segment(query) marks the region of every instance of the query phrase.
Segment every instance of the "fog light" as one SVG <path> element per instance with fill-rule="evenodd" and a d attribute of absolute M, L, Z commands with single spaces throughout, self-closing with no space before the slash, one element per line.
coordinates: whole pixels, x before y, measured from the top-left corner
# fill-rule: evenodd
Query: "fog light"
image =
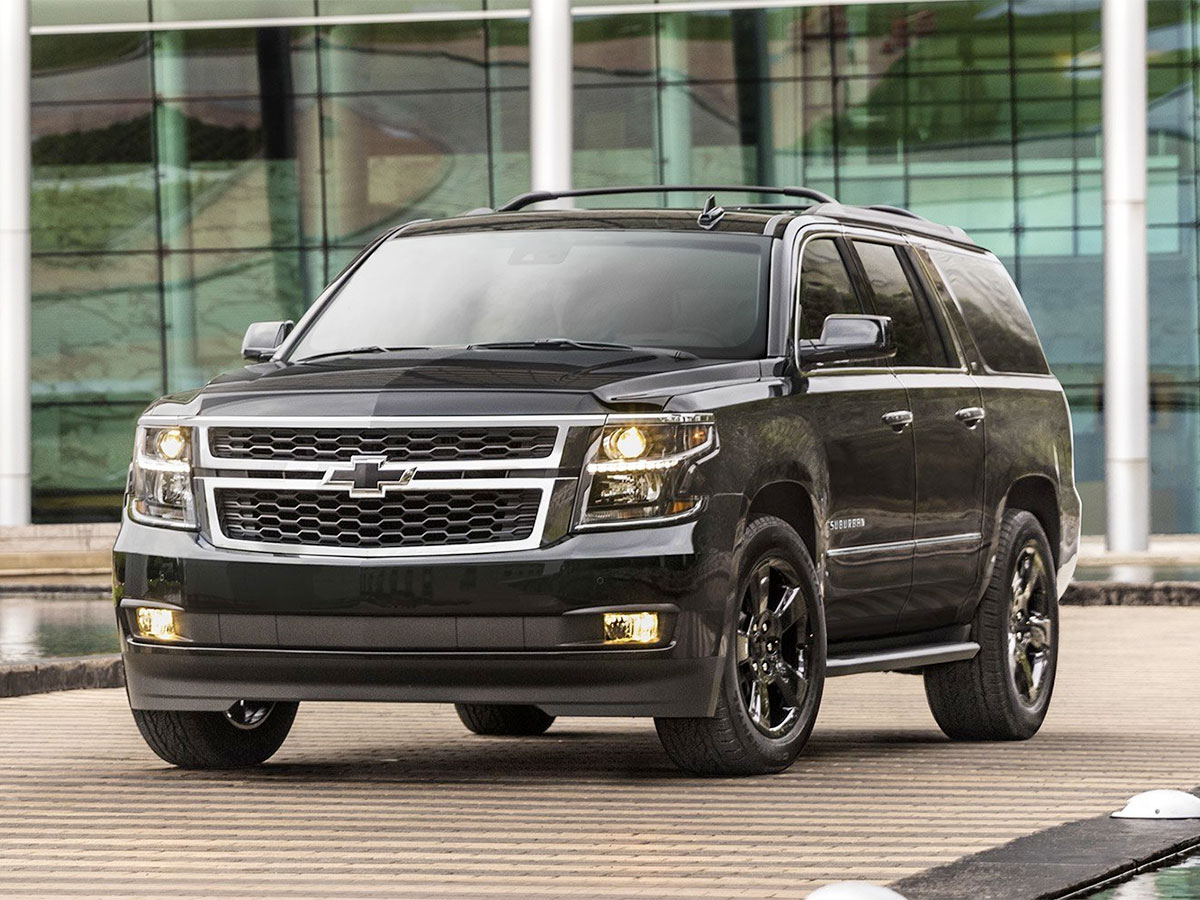
<path fill-rule="evenodd" d="M 606 643 L 656 643 L 659 639 L 659 620 L 656 612 L 634 612 L 632 613 L 605 613 L 603 617 L 604 623 L 604 639 Z"/>
<path fill-rule="evenodd" d="M 136 628 L 140 636 L 156 640 L 165 641 L 175 640 L 179 638 L 174 611 L 169 609 L 138 607 L 135 612 Z"/>

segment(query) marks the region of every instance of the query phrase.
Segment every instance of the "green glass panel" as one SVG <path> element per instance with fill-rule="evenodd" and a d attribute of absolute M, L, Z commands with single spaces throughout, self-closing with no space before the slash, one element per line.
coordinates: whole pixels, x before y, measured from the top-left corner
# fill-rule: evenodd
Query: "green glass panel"
<path fill-rule="evenodd" d="M 150 95 L 150 39 L 147 33 L 113 33 L 108 34 L 54 35 L 36 35 L 31 38 L 32 69 L 31 78 L 31 97 L 34 102 L 79 102 L 93 100 L 131 100 L 148 99 Z"/>
<path fill-rule="evenodd" d="M 32 269 L 32 373 L 34 402 L 96 400 L 136 402 L 151 399 L 162 390 L 158 259 L 152 254 L 34 255 Z"/>
<path fill-rule="evenodd" d="M 271 97 L 314 92 L 316 87 L 315 31 L 310 28 L 265 27 L 214 30 L 203 29 L 157 32 L 153 35 L 155 84 L 158 97 L 168 99 L 198 97 L 259 97 L 261 102 L 268 102 Z"/>
<path fill-rule="evenodd" d="M 31 113 L 33 175 L 31 186 L 31 234 L 34 253 L 80 250 L 134 251 L 155 249 L 156 231 L 150 104 L 145 102 L 100 104 L 34 104 Z"/>
<path fill-rule="evenodd" d="M 193 100 L 164 103 L 157 108 L 156 129 L 163 242 L 170 249 L 291 246 L 321 241 L 321 164 L 317 130 L 317 104 L 314 98 L 276 97 L 268 104 L 248 104 L 213 100 Z"/>
<path fill-rule="evenodd" d="M 435 91 L 446 89 L 483 89 L 485 81 L 484 25 L 479 21 L 448 21 L 444 22 L 335 25 L 320 29 L 323 90 L 333 94 L 370 92 Z"/>
<path fill-rule="evenodd" d="M 35 27 L 146 22 L 150 16 L 146 0 L 79 0 L 31 0 L 31 24 Z"/>
<path fill-rule="evenodd" d="M 1100 0 L 1066 0 L 1040 6 L 1034 4 L 1020 4 L 1018 12 L 1012 18 L 1014 56 L 1018 69 L 1062 70 L 1083 67 L 1097 67 L 1100 62 Z"/>
<path fill-rule="evenodd" d="M 168 387 L 175 391 L 199 386 L 217 374 L 242 365 L 239 348 L 247 326 L 254 321 L 298 319 L 322 285 L 308 282 L 313 268 L 308 258 L 320 251 L 294 249 L 270 251 L 171 253 L 164 257 L 164 294 Z"/>
<path fill-rule="evenodd" d="M 649 81 L 655 78 L 655 16 L 637 15 L 583 17 L 575 18 L 573 28 L 573 63 L 575 85 L 610 84 L 633 81 Z"/>
<path fill-rule="evenodd" d="M 377 94 L 326 98 L 324 105 L 326 219 L 331 239 L 341 243 L 364 241 L 382 228 L 416 218 L 445 216 L 488 204 L 489 192 L 487 116 L 486 97 L 482 92 L 447 92 L 435 94 Z"/>
<path fill-rule="evenodd" d="M 32 446 L 33 514 L 35 522 L 94 521 L 116 520 L 120 515 L 123 490 L 132 453 L 135 424 L 146 403 L 120 404 L 104 402 L 42 404 L 35 401 L 32 413 L 33 439 Z"/>
<path fill-rule="evenodd" d="M 314 0 L 151 0 L 153 21 L 164 22 L 208 20 L 213 21 L 233 19 L 257 19 L 313 16 L 315 12 Z"/>

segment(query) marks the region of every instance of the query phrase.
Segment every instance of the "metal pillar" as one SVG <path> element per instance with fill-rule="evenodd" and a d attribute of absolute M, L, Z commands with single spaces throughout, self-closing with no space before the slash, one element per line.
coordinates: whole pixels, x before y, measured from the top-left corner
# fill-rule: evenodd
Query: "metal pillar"
<path fill-rule="evenodd" d="M 572 187 L 573 122 L 572 113 L 572 21 L 569 0 L 531 0 L 530 39 L 530 125 L 531 189 L 536 190 L 564 190 Z"/>
<path fill-rule="evenodd" d="M 1146 209 L 1147 179 L 1147 19 L 1146 0 L 1102 0 L 1102 72 L 1105 326 L 1104 409 L 1106 449 L 1107 548 L 1122 553 L 1147 549 L 1150 528 L 1148 300 Z"/>
<path fill-rule="evenodd" d="M 28 0 L 3 0 L 0 4 L 0 124 L 0 241 L 0 526 L 29 524 L 31 513 L 31 289 L 30 196 L 31 172 L 30 84 L 31 74 L 30 37 L 30 12 Z"/>

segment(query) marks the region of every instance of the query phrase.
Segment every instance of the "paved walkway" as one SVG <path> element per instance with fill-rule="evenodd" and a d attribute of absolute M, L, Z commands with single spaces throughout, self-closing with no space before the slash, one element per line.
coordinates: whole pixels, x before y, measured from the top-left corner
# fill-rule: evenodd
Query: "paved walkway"
<path fill-rule="evenodd" d="M 1139 788 L 1195 786 L 1200 778 L 1200 608 L 1067 608 L 1063 614 L 1065 656 L 1048 725 L 1025 744 L 955 745 L 942 738 L 927 711 L 919 677 L 873 674 L 832 681 L 809 752 L 785 776 L 713 782 L 683 778 L 666 761 L 650 723 L 638 720 L 563 720 L 541 739 L 486 739 L 467 735 L 446 706 L 303 705 L 291 738 L 270 765 L 245 775 L 183 773 L 164 766 L 142 745 L 118 690 L 80 691 L 0 700 L 0 897 L 481 897 L 518 894 L 531 896 L 797 898 L 829 880 L 867 879 L 882 883 L 1054 824 L 1112 810 Z"/>

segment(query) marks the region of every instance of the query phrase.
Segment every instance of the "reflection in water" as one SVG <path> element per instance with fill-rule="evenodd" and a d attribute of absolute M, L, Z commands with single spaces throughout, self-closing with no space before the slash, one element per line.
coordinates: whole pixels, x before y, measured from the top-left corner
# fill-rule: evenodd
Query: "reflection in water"
<path fill-rule="evenodd" d="M 74 595 L 12 596 L 0 595 L 0 663 L 22 661 L 51 657 L 66 657 L 115 652 L 119 649 L 119 645 L 112 600 L 107 596 Z"/>
<path fill-rule="evenodd" d="M 1128 881 L 1113 888 L 1091 895 L 1092 900 L 1196 900 L 1200 895 L 1200 856 L 1193 856 L 1176 865 L 1139 875 Z"/>

